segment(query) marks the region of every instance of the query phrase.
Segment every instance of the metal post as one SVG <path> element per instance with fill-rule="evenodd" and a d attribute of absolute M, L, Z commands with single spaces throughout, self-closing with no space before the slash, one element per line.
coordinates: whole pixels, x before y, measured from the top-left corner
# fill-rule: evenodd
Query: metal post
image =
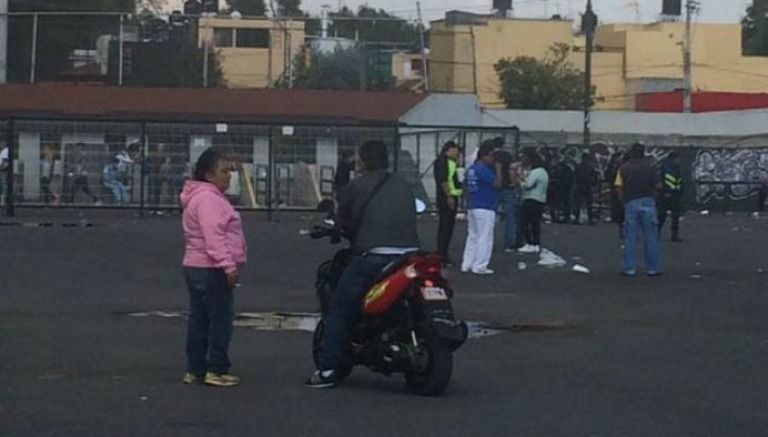
<path fill-rule="evenodd" d="M 693 13 L 697 11 L 698 2 L 691 0 L 686 0 L 686 13 L 685 32 L 683 46 L 683 66 L 684 72 L 683 95 L 683 113 L 692 113 L 692 42 L 691 25 Z"/>
<path fill-rule="evenodd" d="M 38 22 L 39 18 L 38 14 L 33 14 L 33 19 L 32 42 L 31 56 L 30 67 L 30 83 L 34 84 L 36 80 L 36 63 L 37 51 L 38 29 Z"/>
<path fill-rule="evenodd" d="M 399 158 L 401 146 L 400 141 L 399 131 L 398 127 L 394 127 L 393 144 L 394 157 L 393 162 L 393 172 L 396 173 L 398 172 L 399 164 Z"/>
<path fill-rule="evenodd" d="M 8 122 L 6 133 L 6 145 L 8 148 L 8 167 L 6 171 L 6 213 L 8 217 L 14 217 L 15 213 L 14 203 L 15 199 L 14 192 L 14 146 L 13 148 L 14 140 L 14 121 L 11 117 Z"/>
<path fill-rule="evenodd" d="M 274 164 L 273 137 L 273 129 L 272 127 L 269 128 L 268 143 L 268 156 L 267 179 L 267 215 L 268 221 L 272 221 L 273 195 L 273 184 L 274 170 L 273 172 Z"/>
<path fill-rule="evenodd" d="M 425 39 L 425 32 L 426 32 L 422 17 L 421 5 L 419 1 L 416 2 L 417 6 L 419 26 L 420 44 L 421 52 L 422 70 L 424 78 L 425 88 L 426 93 L 430 91 L 430 86 L 426 52 Z"/>
<path fill-rule="evenodd" d="M 591 0 L 588 0 L 586 11 L 582 18 L 581 30 L 586 36 L 585 72 L 584 107 L 584 117 L 583 144 L 584 148 L 588 148 L 591 143 L 591 133 L 590 126 L 591 120 L 592 94 L 592 55 L 595 32 L 597 27 L 598 19 L 597 15 L 594 13 Z"/>
<path fill-rule="evenodd" d="M 146 122 L 141 122 L 141 156 L 140 179 L 140 189 L 139 210 L 139 214 L 140 218 L 144 218 L 145 198 L 145 191 L 146 167 L 147 153 L 146 155 L 147 145 L 147 141 Z"/>
<path fill-rule="evenodd" d="M 9 10 L 9 0 L 0 0 L 0 84 L 3 84 L 7 82 L 7 61 L 8 39 L 8 32 L 9 18 L 8 14 Z"/>
<path fill-rule="evenodd" d="M 121 13 L 120 17 L 119 30 L 119 62 L 118 83 L 119 87 L 123 85 L 124 63 L 124 17 Z"/>
<path fill-rule="evenodd" d="M 515 160 L 518 160 L 519 158 L 520 147 L 521 133 L 520 129 L 516 126 L 514 128 L 514 156 Z"/>
<path fill-rule="evenodd" d="M 208 71 L 209 65 L 208 67 L 209 61 L 208 62 L 209 54 L 209 39 L 207 33 L 204 33 L 204 54 L 203 77 L 203 87 L 206 88 L 208 87 Z"/>

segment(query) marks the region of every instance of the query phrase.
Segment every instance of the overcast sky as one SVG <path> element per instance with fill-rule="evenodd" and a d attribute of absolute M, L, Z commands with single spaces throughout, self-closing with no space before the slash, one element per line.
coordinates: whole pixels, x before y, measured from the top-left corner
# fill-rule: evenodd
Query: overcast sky
<path fill-rule="evenodd" d="M 639 16 L 641 21 L 648 22 L 656 20 L 661 10 L 662 0 L 593 0 L 594 6 L 602 22 L 635 22 Z M 329 4 L 333 10 L 344 5 L 354 9 L 363 4 L 393 13 L 404 18 L 416 19 L 416 0 L 302 0 L 302 9 L 307 10 L 314 14 L 318 13 L 323 4 Z M 587 0 L 513 0 L 516 16 L 528 18 L 542 18 L 558 13 L 567 17 L 578 17 L 578 13 L 584 9 Z M 697 19 L 706 22 L 724 22 L 735 23 L 740 21 L 752 0 L 700 0 L 701 10 Z M 429 21 L 443 18 L 446 11 L 456 9 L 479 13 L 490 12 L 492 0 L 420 0 L 425 20 Z M 184 0 L 168 0 L 169 5 L 181 4 Z M 226 0 L 219 0 L 222 4 Z"/>

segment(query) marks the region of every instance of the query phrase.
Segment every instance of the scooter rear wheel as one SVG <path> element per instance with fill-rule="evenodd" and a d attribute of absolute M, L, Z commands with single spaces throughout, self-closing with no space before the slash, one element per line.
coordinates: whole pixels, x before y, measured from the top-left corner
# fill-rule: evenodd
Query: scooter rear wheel
<path fill-rule="evenodd" d="M 453 359 L 453 355 L 452 351 L 449 347 L 434 336 L 429 333 L 417 333 L 421 347 L 421 353 L 427 355 L 419 357 L 418 362 L 412 363 L 412 369 L 405 372 L 405 378 L 408 388 L 412 393 L 423 396 L 438 396 L 443 393 L 450 381 L 452 375 Z"/>

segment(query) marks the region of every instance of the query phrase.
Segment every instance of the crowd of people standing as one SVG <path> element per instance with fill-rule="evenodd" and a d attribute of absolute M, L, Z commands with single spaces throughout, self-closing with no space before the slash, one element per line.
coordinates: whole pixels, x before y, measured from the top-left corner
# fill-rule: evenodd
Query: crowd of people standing
<path fill-rule="evenodd" d="M 460 178 L 462 147 L 451 140 L 445 144 L 435 164 L 435 178 L 439 219 L 437 242 L 438 251 L 453 265 L 449 252 L 456 216 L 463 195 L 466 199 L 467 235 L 460 267 L 463 272 L 486 275 L 495 273 L 490 267 L 497 215 L 503 224 L 504 253 L 539 254 L 542 250 L 542 224 L 546 218 L 553 223 L 596 224 L 601 220 L 603 185 L 609 186 L 610 220 L 618 225 L 620 239 L 624 240 L 624 275 L 633 276 L 638 272 L 635 253 L 640 235 L 644 240 L 646 274 L 653 276 L 661 274 L 659 242 L 667 217 L 671 216 L 671 242 L 683 242 L 680 233 L 680 216 L 683 209 L 683 181 L 678 152 L 672 152 L 660 164 L 647 157 L 643 144 L 635 144 L 629 152 L 615 155 L 604 172 L 600 172 L 589 153 L 583 153 L 579 162 L 574 167 L 557 158 L 544 159 L 534 148 L 521 149 L 519 161 L 503 147 L 503 139 L 499 138 L 481 143 L 473 162 L 468 166 L 465 179 Z"/>

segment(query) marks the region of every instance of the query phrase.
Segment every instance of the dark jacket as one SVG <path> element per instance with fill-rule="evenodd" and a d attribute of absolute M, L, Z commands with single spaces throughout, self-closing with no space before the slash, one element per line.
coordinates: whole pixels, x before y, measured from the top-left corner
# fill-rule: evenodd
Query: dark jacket
<path fill-rule="evenodd" d="M 361 177 L 352 181 L 342 193 L 339 203 L 339 220 L 341 225 L 348 228 L 352 227 L 357 229 L 353 250 L 357 252 L 363 252 L 379 247 L 389 247 L 408 248 L 420 246 L 417 230 L 417 215 L 415 207 L 415 199 L 411 189 L 407 182 L 397 175 L 389 175 L 388 179 L 368 204 L 356 227 L 355 219 L 360 216 L 361 209 L 377 184 L 387 173 L 383 170 L 365 174 Z"/>
<path fill-rule="evenodd" d="M 576 186 L 582 189 L 589 188 L 596 186 L 598 181 L 598 174 L 594 167 L 590 163 L 586 162 L 580 162 L 576 167 L 574 178 L 574 182 Z"/>

